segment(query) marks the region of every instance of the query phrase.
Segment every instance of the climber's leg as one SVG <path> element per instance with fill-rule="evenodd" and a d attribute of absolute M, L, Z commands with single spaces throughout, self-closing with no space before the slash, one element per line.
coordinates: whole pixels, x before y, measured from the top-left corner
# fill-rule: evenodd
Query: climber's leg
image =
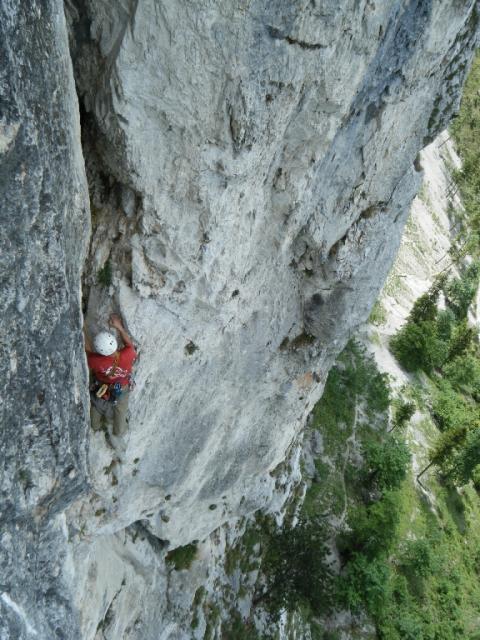
<path fill-rule="evenodd" d="M 90 407 L 91 421 L 91 426 L 94 432 L 95 431 L 99 431 L 102 427 L 102 421 L 103 417 L 102 415 L 95 407 L 92 402 Z"/>
<path fill-rule="evenodd" d="M 128 419 L 127 415 L 128 411 L 128 405 L 129 393 L 128 389 L 124 391 L 123 390 L 122 394 L 114 407 L 113 414 L 113 427 L 112 431 L 113 435 L 118 436 L 123 436 L 126 432 L 128 428 Z"/>

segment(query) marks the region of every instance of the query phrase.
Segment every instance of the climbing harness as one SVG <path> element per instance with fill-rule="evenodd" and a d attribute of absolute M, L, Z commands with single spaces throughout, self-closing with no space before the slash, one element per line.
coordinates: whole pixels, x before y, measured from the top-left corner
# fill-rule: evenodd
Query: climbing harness
<path fill-rule="evenodd" d="M 95 379 L 91 387 L 91 391 L 95 398 L 104 402 L 109 402 L 115 405 L 127 388 L 131 388 L 130 380 L 127 385 L 122 386 L 120 382 L 116 382 L 111 384 L 102 383 Z"/>

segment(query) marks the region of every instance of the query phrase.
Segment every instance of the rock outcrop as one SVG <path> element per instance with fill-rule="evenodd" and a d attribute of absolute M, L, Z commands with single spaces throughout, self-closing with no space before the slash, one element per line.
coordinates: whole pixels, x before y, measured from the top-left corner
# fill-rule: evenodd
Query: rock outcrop
<path fill-rule="evenodd" d="M 1 10 L 2 48 L 8 69 L 0 90 L 7 107 L 0 125 L 4 197 L 2 234 L 10 256 L 2 255 L 2 269 L 7 295 L 2 299 L 6 386 L 2 517 L 6 531 L 1 603 L 7 624 L 20 636 L 36 631 L 40 637 L 185 638 L 172 619 L 166 625 L 164 551 L 206 537 L 219 526 L 258 509 L 280 511 L 296 471 L 295 441 L 322 389 L 330 364 L 354 328 L 367 316 L 396 253 L 405 220 L 421 176 L 417 154 L 446 124 L 455 110 L 478 33 L 478 15 L 474 0 L 397 0 L 386 4 L 366 0 L 277 2 L 197 0 L 193 2 L 68 0 L 66 6 L 74 73 L 80 99 L 84 161 L 89 183 L 93 231 L 83 284 L 89 297 L 87 319 L 90 331 L 106 323 L 109 311 L 121 311 L 140 348 L 126 451 L 113 450 L 103 433 L 90 433 L 89 465 L 85 466 L 88 397 L 80 331 L 80 276 L 89 231 L 78 117 L 61 3 L 52 0 L 21 9 L 6 4 Z M 293 461 L 288 474 L 279 469 L 287 454 Z M 54 553 L 61 558 L 67 548 L 67 562 L 45 562 Z"/>
<path fill-rule="evenodd" d="M 80 281 L 90 234 L 89 200 L 80 140 L 78 105 L 70 58 L 63 3 L 55 0 L 29 3 L 4 2 L 0 7 L 1 80 L 0 85 L 0 222 L 1 329 L 0 352 L 1 418 L 0 585 L 0 638 L 14 640 L 21 638 L 67 638 L 67 628 L 73 629 L 70 638 L 76 638 L 77 614 L 73 608 L 72 582 L 64 579 L 69 532 L 65 514 L 66 507 L 90 492 L 86 464 L 88 416 L 87 373 L 83 355 Z"/>
<path fill-rule="evenodd" d="M 72 49 L 79 92 L 85 110 L 84 141 L 95 220 L 90 266 L 91 283 L 108 258 L 113 268 L 113 295 L 93 286 L 89 316 L 92 328 L 104 321 L 111 306 L 122 311 L 141 351 L 136 390 L 131 403 L 131 428 L 126 463 L 121 467 L 114 516 L 105 518 L 103 531 L 115 531 L 152 512 L 146 527 L 157 537 L 176 545 L 203 538 L 225 520 L 269 506 L 276 478 L 269 475 L 282 460 L 320 394 L 331 361 L 356 325 L 365 319 L 395 255 L 405 220 L 421 176 L 414 163 L 419 150 L 446 124 L 457 104 L 460 88 L 476 36 L 476 14 L 472 2 L 339 2 L 160 3 L 148 0 L 122 5 L 94 1 L 72 12 Z M 105 487 L 96 489 L 110 499 Z"/>

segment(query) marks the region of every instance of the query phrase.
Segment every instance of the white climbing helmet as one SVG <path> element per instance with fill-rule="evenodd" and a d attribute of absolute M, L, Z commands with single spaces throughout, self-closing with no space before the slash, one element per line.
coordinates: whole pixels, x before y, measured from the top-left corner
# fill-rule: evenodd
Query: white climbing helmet
<path fill-rule="evenodd" d="M 108 356 L 112 354 L 116 351 L 118 346 L 116 338 L 110 333 L 106 331 L 103 331 L 96 335 L 94 339 L 94 346 L 95 352 L 105 356 Z"/>

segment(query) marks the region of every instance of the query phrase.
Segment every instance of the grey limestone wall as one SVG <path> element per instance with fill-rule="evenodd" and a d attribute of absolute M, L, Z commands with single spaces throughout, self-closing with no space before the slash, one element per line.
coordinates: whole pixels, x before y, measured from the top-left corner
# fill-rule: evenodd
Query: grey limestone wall
<path fill-rule="evenodd" d="M 331 363 L 357 325 L 366 319 L 395 255 L 409 208 L 422 175 L 417 154 L 453 116 L 478 36 L 478 9 L 474 0 L 341 0 L 178 0 L 84 0 L 3 1 L 0 5 L 0 219 L 2 295 L 0 301 L 1 466 L 0 539 L 0 638 L 189 638 L 173 602 L 178 595 L 188 611 L 192 585 L 168 586 L 164 563 L 165 551 L 195 540 L 209 540 L 213 531 L 259 509 L 279 512 L 299 471 L 295 447 L 313 405 L 320 396 Z M 88 429 L 87 379 L 81 333 L 82 272 L 89 329 L 104 326 L 111 311 L 121 312 L 140 349 L 136 389 L 131 398 L 129 434 L 120 445 Z M 112 266 L 112 284 L 102 287 L 97 274 L 107 263 Z M 281 466 L 288 451 L 294 463 Z"/>
<path fill-rule="evenodd" d="M 115 488 L 96 486 L 107 502 L 117 497 L 114 517 L 105 516 L 104 527 L 112 533 L 149 513 L 147 526 L 154 535 L 176 546 L 207 535 L 228 518 L 270 507 L 275 481 L 272 476 L 321 393 L 330 363 L 356 326 L 365 320 L 395 255 L 409 208 L 422 176 L 416 155 L 446 124 L 454 112 L 477 35 L 477 11 L 472 0 L 450 3 L 433 0 L 374 2 L 370 0 L 269 2 L 263 0 L 171 2 L 147 0 L 119 4 L 96 0 L 71 6 L 72 55 L 80 98 L 84 109 L 84 147 L 95 220 L 87 281 L 91 286 L 88 320 L 92 328 L 103 324 L 110 310 L 121 310 L 140 347 L 136 392 L 132 397 L 128 452 Z M 108 259 L 113 271 L 112 291 L 96 286 L 96 275 Z"/>
<path fill-rule="evenodd" d="M 2 639 L 34 638 L 78 638 L 73 622 L 77 617 L 72 608 L 72 585 L 63 580 L 68 530 L 64 510 L 88 491 L 86 457 L 88 412 L 86 387 L 87 381 L 81 332 L 80 280 L 90 233 L 88 194 L 80 141 L 79 117 L 62 1 L 0 2 L 0 397 L 0 635 Z"/>

